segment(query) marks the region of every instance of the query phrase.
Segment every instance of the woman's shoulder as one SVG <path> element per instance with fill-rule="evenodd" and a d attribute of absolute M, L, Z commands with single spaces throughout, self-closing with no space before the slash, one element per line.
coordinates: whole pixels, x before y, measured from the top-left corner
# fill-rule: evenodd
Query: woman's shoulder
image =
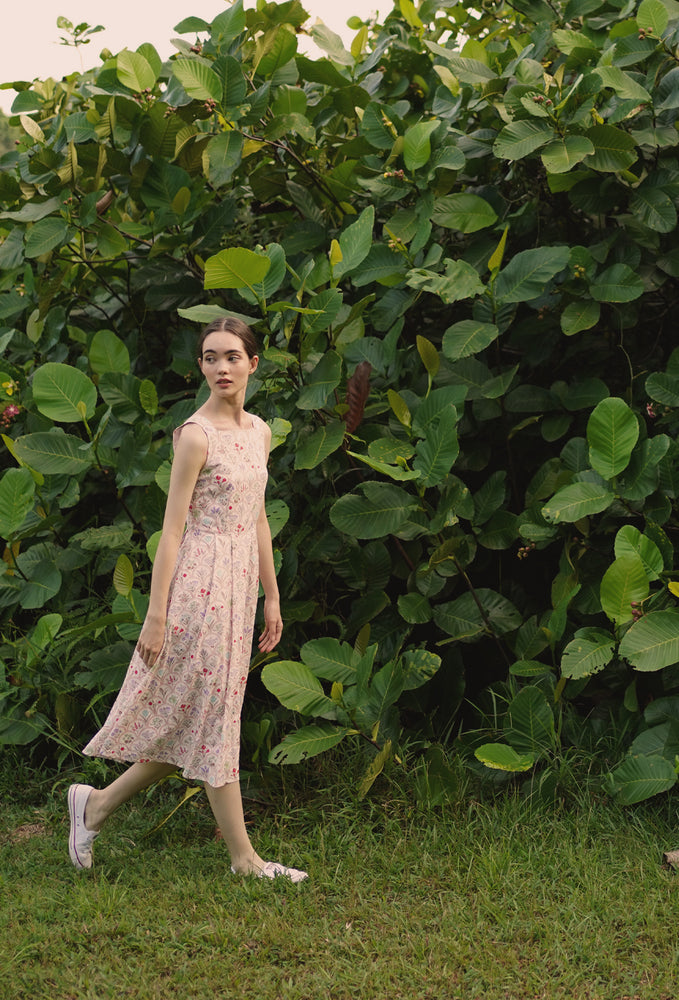
<path fill-rule="evenodd" d="M 197 446 L 202 448 L 205 445 L 210 427 L 209 422 L 198 413 L 195 413 L 176 428 L 173 432 L 173 446 L 176 452 L 178 444 L 180 440 L 190 446 Z"/>
<path fill-rule="evenodd" d="M 263 419 L 255 414 L 251 414 L 252 422 L 252 427 L 262 433 L 267 437 L 271 437 L 271 428 Z"/>

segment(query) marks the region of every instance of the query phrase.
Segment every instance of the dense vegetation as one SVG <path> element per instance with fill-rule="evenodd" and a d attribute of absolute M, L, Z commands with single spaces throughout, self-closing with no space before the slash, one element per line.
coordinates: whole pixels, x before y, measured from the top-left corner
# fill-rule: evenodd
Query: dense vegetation
<path fill-rule="evenodd" d="M 308 18 L 299 0 L 246 10 L 236 1 L 210 24 L 191 16 L 177 26 L 176 54 L 165 63 L 151 45 L 109 56 L 93 71 L 19 87 L 12 123 L 22 126 L 22 143 L 0 160 L 0 334 L 4 473 L 0 482 L 0 533 L 6 542 L 0 592 L 3 626 L 0 741 L 22 744 L 52 736 L 64 744 L 93 727 L 120 681 L 141 622 L 170 463 L 170 431 L 195 407 L 197 325 L 227 310 L 249 318 L 264 344 L 251 404 L 273 427 L 271 520 L 288 627 L 280 661 L 265 664 L 261 680 L 304 723 L 270 751 L 273 761 L 294 762 L 355 736 L 375 748 L 363 791 L 401 747 L 404 726 L 425 744 L 456 741 L 471 767 L 497 776 L 528 772 L 527 789 L 551 797 L 572 754 L 599 755 L 608 790 L 627 803 L 673 787 L 679 742 L 679 585 L 672 582 L 679 466 L 679 355 L 672 353 L 679 276 L 677 142 L 679 7 L 673 0 L 519 0 L 478 5 L 401 0 L 382 25 L 353 19 L 350 51 L 323 25 L 310 30 L 324 58 L 300 56 L 297 36 Z M 280 739 L 281 710 L 250 721 L 258 753 Z M 436 746 L 429 749 L 431 785 L 444 790 L 450 773 Z"/>

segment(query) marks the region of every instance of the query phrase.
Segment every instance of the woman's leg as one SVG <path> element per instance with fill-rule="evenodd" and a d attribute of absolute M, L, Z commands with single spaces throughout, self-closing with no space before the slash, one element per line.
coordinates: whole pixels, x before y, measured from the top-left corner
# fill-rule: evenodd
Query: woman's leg
<path fill-rule="evenodd" d="M 307 873 L 278 863 L 262 861 L 252 846 L 245 826 L 240 785 L 237 781 L 216 787 L 205 784 L 206 791 L 214 816 L 230 854 L 232 870 L 236 873 L 245 875 L 253 874 L 259 877 L 272 878 L 283 876 L 296 883 L 307 879 Z"/>
<path fill-rule="evenodd" d="M 240 783 L 236 781 L 217 787 L 206 784 L 205 789 L 216 821 L 231 857 L 232 868 L 239 874 L 260 873 L 265 864 L 256 854 L 249 839 L 244 820 Z"/>
<path fill-rule="evenodd" d="M 134 763 L 124 773 L 103 789 L 92 789 L 87 800 L 84 819 L 86 828 L 91 831 L 98 831 L 105 820 L 123 803 L 140 791 L 177 770 L 177 766 L 166 763 L 150 761 L 146 763 Z"/>

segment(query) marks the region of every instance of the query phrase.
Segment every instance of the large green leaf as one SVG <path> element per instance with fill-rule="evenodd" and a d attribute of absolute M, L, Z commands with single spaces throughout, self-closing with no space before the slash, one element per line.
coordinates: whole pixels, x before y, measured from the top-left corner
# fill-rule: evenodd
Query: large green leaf
<path fill-rule="evenodd" d="M 512 631 L 521 624 L 521 615 L 510 601 L 493 591 L 485 588 L 478 588 L 473 595 L 467 592 L 451 602 L 438 605 L 434 611 L 434 619 L 441 629 L 455 639 L 465 641 L 473 640 L 489 630 L 501 634 Z M 476 600 L 481 604 L 482 612 Z"/>
<path fill-rule="evenodd" d="M 133 531 L 133 525 L 128 521 L 127 524 L 113 525 L 103 525 L 99 527 L 91 527 L 75 534 L 71 537 L 71 541 L 77 543 L 86 551 L 96 552 L 106 549 L 115 550 L 128 545 Z"/>
<path fill-rule="evenodd" d="M 616 558 L 632 555 L 638 555 L 642 562 L 644 570 L 650 581 L 658 578 L 665 568 L 663 557 L 658 547 L 653 540 L 640 532 L 634 525 L 624 525 L 618 532 L 615 539 L 614 548 Z"/>
<path fill-rule="evenodd" d="M 204 171 L 210 183 L 216 188 L 226 185 L 231 179 L 235 171 L 240 164 L 243 145 L 243 138 L 241 133 L 233 130 L 218 134 L 211 139 L 202 154 Z"/>
<path fill-rule="evenodd" d="M 667 791 L 676 784 L 677 778 L 673 764 L 659 756 L 630 756 L 621 765 L 608 775 L 607 783 L 618 802 L 624 805 L 629 805 L 642 801 L 662 792 Z"/>
<path fill-rule="evenodd" d="M 60 217 L 51 216 L 42 219 L 32 225 L 26 237 L 25 244 L 25 255 L 29 258 L 35 258 L 43 255 L 63 243 L 68 234 L 68 227 L 66 221 Z"/>
<path fill-rule="evenodd" d="M 412 430 L 418 436 L 422 437 L 426 436 L 429 425 L 438 419 L 443 412 L 457 412 L 457 408 L 462 409 L 466 393 L 464 388 L 457 386 L 444 386 L 430 392 L 418 407 L 412 419 Z M 411 445 L 405 441 L 392 439 L 382 439 L 392 443 L 388 446 L 392 449 L 393 457 L 389 460 L 396 461 L 398 456 L 408 459 L 413 453 Z M 371 456 L 374 452 L 373 448 L 379 442 L 371 442 L 369 449 Z M 387 458 L 384 454 L 377 457 Z"/>
<path fill-rule="evenodd" d="M 451 469 L 459 453 L 459 443 L 457 437 L 457 413 L 451 406 L 448 410 L 443 411 L 437 421 L 428 426 L 425 439 L 419 441 L 416 447 L 416 454 L 413 460 L 413 469 L 421 473 L 420 482 L 424 487 L 436 485 L 443 481 Z"/>
<path fill-rule="evenodd" d="M 296 764 L 332 748 L 338 744 L 351 730 L 326 723 L 318 725 L 310 725 L 288 734 L 269 754 L 269 762 L 279 764 Z"/>
<path fill-rule="evenodd" d="M 403 482 L 420 478 L 422 473 L 415 471 L 405 468 L 401 465 L 391 464 L 370 455 L 364 455 L 351 451 L 347 451 L 348 455 L 364 463 L 374 470 L 397 481 Z"/>
<path fill-rule="evenodd" d="M 334 718 L 336 713 L 336 704 L 324 693 L 321 683 L 305 664 L 293 661 L 278 661 L 264 665 L 260 676 L 264 685 L 285 707 L 304 715 Z"/>
<path fill-rule="evenodd" d="M 379 149 L 391 149 L 395 138 L 385 119 L 391 123 L 392 110 L 387 106 L 371 101 L 364 110 L 361 123 L 361 133 L 372 146 Z"/>
<path fill-rule="evenodd" d="M 445 271 L 443 275 L 425 268 L 416 268 L 407 272 L 407 284 L 411 287 L 438 295 L 445 304 L 451 304 L 457 301 L 480 295 L 485 292 L 485 288 L 475 268 L 464 260 L 447 260 Z"/>
<path fill-rule="evenodd" d="M 643 500 L 656 490 L 659 482 L 659 466 L 669 447 L 669 438 L 665 435 L 659 435 L 638 443 L 634 450 L 628 467 L 618 480 L 618 486 L 621 496 L 629 500 Z"/>
<path fill-rule="evenodd" d="M 604 172 L 618 172 L 628 169 L 636 160 L 638 155 L 634 152 L 635 140 L 630 134 L 609 124 L 594 125 L 586 132 L 586 136 L 594 144 L 594 153 L 584 159 L 585 164 L 592 169 Z"/>
<path fill-rule="evenodd" d="M 304 410 L 319 409 L 324 406 L 331 392 L 335 390 L 339 384 L 341 377 L 342 362 L 340 356 L 334 351 L 327 351 L 309 375 L 305 384 L 300 391 L 296 401 L 297 407 Z"/>
<path fill-rule="evenodd" d="M 371 683 L 368 701 L 364 709 L 371 717 L 371 725 L 384 719 L 385 715 L 398 699 L 403 691 L 404 677 L 398 660 L 391 660 L 375 674 Z"/>
<path fill-rule="evenodd" d="M 600 596 L 602 609 L 611 620 L 618 625 L 633 620 L 634 605 L 640 605 L 649 596 L 649 581 L 640 557 L 637 553 L 630 553 L 615 559 L 603 576 L 600 587 Z"/>
<path fill-rule="evenodd" d="M 497 214 L 491 205 L 484 199 L 477 195 L 466 193 L 457 193 L 438 198 L 434 201 L 432 219 L 437 225 L 456 230 L 466 234 L 470 234 L 493 225 L 497 219 Z"/>
<path fill-rule="evenodd" d="M 295 454 L 294 468 L 299 469 L 313 469 L 340 447 L 343 441 L 345 432 L 345 423 L 337 421 L 333 421 L 320 427 L 307 437 L 301 440 Z"/>
<path fill-rule="evenodd" d="M 9 468 L 0 479 L 0 537 L 7 539 L 20 529 L 28 512 L 32 507 L 35 494 L 35 482 L 30 472 L 23 468 Z"/>
<path fill-rule="evenodd" d="M 246 18 L 242 0 L 234 0 L 230 7 L 217 15 L 211 23 L 210 28 L 212 39 L 218 43 L 226 41 L 230 41 L 235 38 L 245 30 L 246 24 Z"/>
<path fill-rule="evenodd" d="M 221 251 L 207 260 L 205 264 L 205 274 L 204 285 L 205 289 L 221 288 L 225 289 L 246 287 L 252 290 L 254 286 L 263 280 L 271 265 L 271 260 L 265 255 L 240 247 L 232 247 Z"/>
<path fill-rule="evenodd" d="M 568 29 L 554 29 L 553 34 L 554 42 L 563 53 L 570 55 L 578 49 L 589 50 L 590 54 L 598 51 L 596 43 L 581 31 L 576 31 Z M 597 9 L 592 5 L 592 9 Z"/>
<path fill-rule="evenodd" d="M 216 59 L 212 66 L 222 85 L 222 93 L 221 100 L 224 111 L 227 118 L 238 117 L 236 109 L 245 101 L 247 93 L 247 82 L 243 74 L 242 64 L 235 57 L 222 55 Z"/>
<path fill-rule="evenodd" d="M 293 59 L 297 50 L 297 37 L 287 28 L 279 25 L 266 32 L 264 36 L 258 39 L 255 57 L 255 64 L 258 74 L 265 77 L 272 75 Z"/>
<path fill-rule="evenodd" d="M 431 156 L 431 136 L 441 123 L 437 120 L 419 122 L 407 130 L 404 137 L 403 154 L 406 167 L 409 171 L 414 171 L 428 163 Z"/>
<path fill-rule="evenodd" d="M 59 592 L 62 582 L 62 574 L 50 559 L 33 560 L 30 548 L 16 561 L 23 576 L 20 587 L 20 606 L 27 610 L 34 610 L 42 607 Z"/>
<path fill-rule="evenodd" d="M 530 119 L 511 122 L 501 130 L 493 146 L 493 151 L 499 159 L 516 160 L 526 157 L 555 138 L 554 130 L 549 124 L 541 120 Z"/>
<path fill-rule="evenodd" d="M 652 611 L 631 625 L 621 641 L 619 650 L 620 656 L 626 659 L 638 670 L 646 672 L 656 671 L 679 662 L 679 610 L 672 609 L 661 611 Z"/>
<path fill-rule="evenodd" d="M 598 302 L 586 299 L 570 303 L 562 312 L 560 321 L 562 332 L 567 336 L 571 336 L 579 332 L 595 327 L 599 321 L 601 308 Z"/>
<path fill-rule="evenodd" d="M 411 624 L 422 624 L 431 620 L 432 614 L 432 610 L 428 600 L 422 594 L 415 592 L 400 595 L 398 599 L 398 607 L 399 613 L 404 620 Z"/>
<path fill-rule="evenodd" d="M 642 731 L 634 740 L 630 748 L 630 754 L 635 755 L 643 755 L 648 756 L 657 755 L 662 757 L 674 764 L 676 758 L 679 754 L 679 723 L 675 720 L 670 720 Z"/>
<path fill-rule="evenodd" d="M 508 265 L 498 275 L 495 285 L 495 294 L 498 301 L 508 303 L 527 301 L 541 296 L 544 292 L 546 284 L 556 275 L 568 265 L 570 250 L 566 245 L 558 247 L 544 247 L 523 251 L 514 256 Z"/>
<path fill-rule="evenodd" d="M 614 66 L 598 66 L 593 73 L 600 78 L 604 87 L 612 89 L 622 98 L 650 104 L 652 99 L 648 91 L 631 76 L 618 67 Z"/>
<path fill-rule="evenodd" d="M 443 335 L 442 346 L 443 353 L 448 359 L 453 361 L 479 353 L 491 344 L 499 334 L 499 328 L 493 324 L 480 322 L 472 320 L 461 320 L 447 329 Z"/>
<path fill-rule="evenodd" d="M 28 466 L 44 474 L 57 475 L 76 475 L 87 470 L 93 464 L 94 456 L 91 450 L 85 448 L 82 439 L 69 434 L 50 432 L 38 432 L 20 437 L 14 441 L 14 448 L 19 459 Z"/>
<path fill-rule="evenodd" d="M 118 54 L 116 61 L 116 73 L 121 83 L 137 94 L 147 89 L 152 89 L 156 81 L 156 74 L 149 62 L 142 54 L 125 49 Z"/>
<path fill-rule="evenodd" d="M 590 416 L 587 426 L 587 436 L 590 462 L 593 468 L 605 479 L 611 479 L 626 468 L 639 435 L 639 426 L 636 416 L 623 400 L 618 397 L 608 397 L 599 402 Z"/>
<path fill-rule="evenodd" d="M 554 714 L 543 692 L 535 686 L 526 686 L 518 693 L 509 705 L 507 716 L 503 729 L 505 738 L 518 753 L 541 754 L 553 747 L 555 740 Z"/>
<path fill-rule="evenodd" d="M 440 656 L 423 648 L 406 650 L 402 655 L 403 685 L 404 690 L 411 690 L 420 687 L 432 678 L 439 669 L 442 661 Z"/>
<path fill-rule="evenodd" d="M 638 187 L 630 201 L 630 209 L 637 218 L 647 227 L 657 232 L 668 233 L 675 231 L 677 224 L 677 211 L 673 200 L 665 190 L 648 183 L 644 183 Z"/>
<path fill-rule="evenodd" d="M 99 391 L 104 400 L 112 407 L 115 417 L 124 423 L 133 424 L 138 420 L 141 412 L 140 393 L 141 381 L 134 376 L 117 371 L 108 371 L 101 375 L 99 381 Z"/>
<path fill-rule="evenodd" d="M 35 627 L 27 638 L 29 650 L 27 657 L 27 666 L 32 666 L 40 660 L 44 650 L 48 648 L 57 636 L 63 624 L 63 619 L 61 615 L 54 613 L 41 616 Z"/>
<path fill-rule="evenodd" d="M 361 539 L 378 538 L 397 532 L 417 504 L 416 500 L 400 488 L 390 484 L 373 482 L 363 484 L 362 488 L 364 495 L 350 494 L 341 497 L 331 508 L 329 514 L 332 524 L 339 530 L 352 537 Z"/>
<path fill-rule="evenodd" d="M 314 313 L 304 317 L 304 330 L 309 333 L 315 333 L 328 329 L 338 315 L 343 303 L 343 298 L 341 290 L 337 288 L 328 288 L 311 297 L 308 301 L 308 309 Z"/>
<path fill-rule="evenodd" d="M 669 14 L 667 5 L 658 0 L 643 0 L 640 4 L 636 15 L 636 19 L 639 29 L 647 33 L 651 33 L 659 39 L 667 28 L 669 21 Z"/>
<path fill-rule="evenodd" d="M 477 748 L 474 752 L 476 759 L 491 769 L 515 773 L 520 773 L 530 770 L 536 762 L 536 756 L 532 753 L 519 753 L 511 746 L 501 743 L 487 743 Z"/>
<path fill-rule="evenodd" d="M 652 399 L 664 405 L 672 408 L 679 407 L 679 375 L 660 372 L 651 374 L 646 380 L 645 385 L 645 390 Z"/>
<path fill-rule="evenodd" d="M 265 249 L 266 256 L 270 261 L 270 267 L 263 279 L 250 289 L 243 289 L 240 293 L 247 301 L 254 305 L 259 301 L 270 299 L 278 289 L 286 274 L 286 256 L 283 247 L 277 243 L 269 243 Z M 282 307 L 277 303 L 268 306 L 269 309 L 289 307 L 296 308 L 294 303 L 286 304 Z"/>
<path fill-rule="evenodd" d="M 561 662 L 561 672 L 563 676 L 575 680 L 590 676 L 600 671 L 612 660 L 615 643 L 615 637 L 602 629 L 589 627 L 577 630 L 572 641 L 568 643 L 564 650 Z"/>
<path fill-rule="evenodd" d="M 300 653 L 302 659 L 316 677 L 339 683 L 345 686 L 356 683 L 358 655 L 349 644 L 330 637 L 307 641 L 302 647 Z"/>
<path fill-rule="evenodd" d="M 87 690 L 95 690 L 107 692 L 119 690 L 131 658 L 132 648 L 129 642 L 121 640 L 109 646 L 95 651 L 83 664 L 83 669 L 75 675 L 76 682 Z"/>
<path fill-rule="evenodd" d="M 28 718 L 16 718 L 6 715 L 0 717 L 0 745 L 25 745 L 31 743 L 46 730 L 50 727 L 50 719 L 42 713 L 37 713 Z"/>
<path fill-rule="evenodd" d="M 559 490 L 541 510 L 542 516 L 549 522 L 557 523 L 564 522 L 575 522 L 586 516 L 601 512 L 609 506 L 614 498 L 614 494 L 605 487 L 597 484 L 585 482 L 579 482 Z"/>
<path fill-rule="evenodd" d="M 609 268 L 597 277 L 590 287 L 590 293 L 595 300 L 602 302 L 629 302 L 637 299 L 644 293 L 644 286 L 642 278 L 630 267 L 622 262 Z"/>
<path fill-rule="evenodd" d="M 287 523 L 289 519 L 290 513 L 288 505 L 282 500 L 278 498 L 274 498 L 265 502 L 265 508 L 272 539 L 276 537 Z"/>
<path fill-rule="evenodd" d="M 214 305 L 197 305 L 187 308 L 181 308 L 177 310 L 179 316 L 190 321 L 206 325 L 224 316 L 226 311 L 224 307 L 218 303 Z M 229 309 L 228 312 L 229 316 L 240 319 L 248 325 L 257 321 L 252 317 Z"/>
<path fill-rule="evenodd" d="M 62 422 L 80 422 L 83 418 L 89 419 L 93 416 L 97 399 L 97 389 L 90 379 L 80 370 L 69 365 L 58 363 L 48 362 L 37 369 L 33 379 L 33 396 L 40 412 L 51 419 Z"/>
<path fill-rule="evenodd" d="M 7 271 L 14 270 L 22 265 L 24 258 L 24 235 L 23 231 L 20 227 L 16 227 L 6 236 L 0 245 L 0 269 Z"/>
<path fill-rule="evenodd" d="M 568 172 L 588 155 L 594 152 L 594 144 L 584 135 L 567 135 L 549 143 L 541 152 L 541 159 L 546 170 L 552 174 L 559 174 Z"/>
<path fill-rule="evenodd" d="M 339 242 L 342 258 L 334 267 L 334 276 L 339 279 L 352 272 L 361 265 L 367 256 L 372 246 L 375 211 L 374 206 L 370 205 L 362 211 L 358 219 L 346 228 L 340 236 Z"/>
<path fill-rule="evenodd" d="M 478 59 L 459 55 L 452 50 L 425 38 L 425 45 L 445 63 L 460 82 L 471 84 L 485 84 L 489 81 L 496 79 L 497 75 L 490 66 Z"/>
<path fill-rule="evenodd" d="M 172 72 L 179 81 L 186 92 L 192 98 L 203 101 L 210 99 L 221 103 L 222 95 L 222 84 L 219 78 L 212 68 L 206 63 L 194 58 L 179 58 L 171 63 Z"/>

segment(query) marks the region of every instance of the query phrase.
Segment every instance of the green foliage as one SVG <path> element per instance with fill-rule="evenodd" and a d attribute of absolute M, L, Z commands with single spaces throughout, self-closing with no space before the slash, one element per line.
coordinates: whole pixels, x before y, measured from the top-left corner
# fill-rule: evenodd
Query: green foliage
<path fill-rule="evenodd" d="M 45 645 L 30 668 L 20 659 L 19 643 L 35 626 L 35 611 L 67 621 L 80 659 L 131 641 L 139 625 L 167 484 L 171 431 L 195 407 L 195 326 L 228 310 L 251 321 L 263 344 L 250 404 L 272 425 L 277 561 L 287 623 L 281 668 L 269 663 L 262 676 L 282 702 L 311 721 L 278 744 L 276 759 L 300 760 L 357 730 L 382 754 L 397 753 L 403 721 L 437 737 L 484 722 L 486 750 L 471 765 L 520 770 L 532 758 L 538 779 L 560 753 L 612 720 L 628 743 L 653 727 L 643 713 L 656 699 L 679 697 L 676 597 L 671 577 L 679 477 L 679 359 L 673 349 L 679 255 L 676 239 L 679 22 L 672 7 L 644 0 L 634 18 L 616 2 L 497 4 L 475 10 L 400 2 L 382 24 L 360 25 L 348 50 L 322 25 L 311 32 L 326 55 L 316 61 L 298 53 L 296 32 L 307 18 L 297 2 L 246 11 L 238 1 L 209 23 L 191 17 L 177 26 L 176 55 L 164 63 L 150 44 L 122 52 L 85 74 L 22 86 L 10 119 L 21 140 L 0 159 L 0 385 L 4 439 L 1 530 L 6 544 L 0 586 L 6 669 L 0 684 L 0 730 L 29 739 L 29 727 L 79 730 L 118 669 L 103 662 L 79 673 Z M 316 641 L 352 649 L 369 623 L 375 661 L 361 678 L 352 654 L 341 676 L 318 674 L 307 656 Z M 623 779 L 609 789 L 629 802 Z M 402 695 L 428 681 L 415 699 Z"/>

